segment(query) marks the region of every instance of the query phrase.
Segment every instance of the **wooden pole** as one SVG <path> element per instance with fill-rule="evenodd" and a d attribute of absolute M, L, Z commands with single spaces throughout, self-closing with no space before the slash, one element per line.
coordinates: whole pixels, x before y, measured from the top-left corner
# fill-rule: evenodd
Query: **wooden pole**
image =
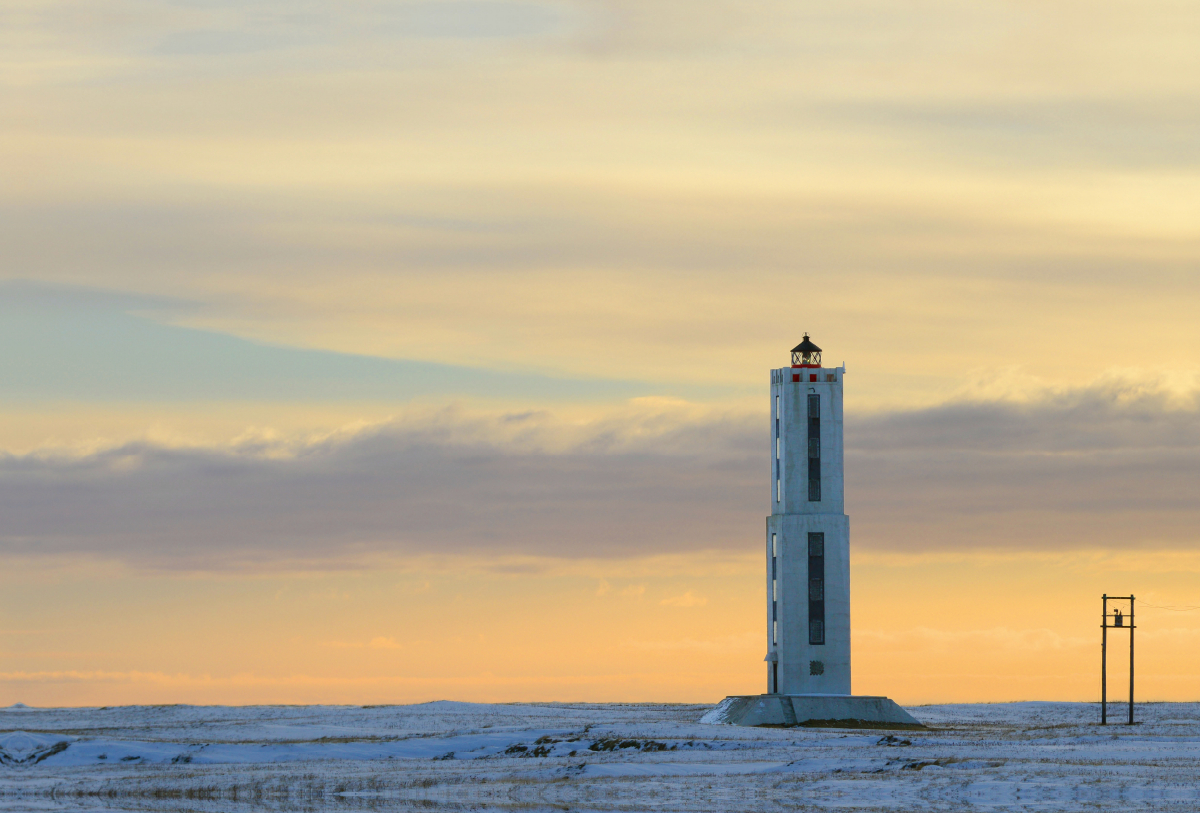
<path fill-rule="evenodd" d="M 1107 593 L 1102 596 L 1102 648 L 1101 691 L 1101 725 L 1106 725 L 1106 650 L 1107 628 Z"/>
<path fill-rule="evenodd" d="M 1130 630 L 1130 659 L 1129 696 L 1129 711 L 1128 724 L 1133 726 L 1134 722 L 1134 633 L 1135 629 L 1134 614 L 1134 596 L 1130 595 L 1130 612 L 1129 616 Z"/>

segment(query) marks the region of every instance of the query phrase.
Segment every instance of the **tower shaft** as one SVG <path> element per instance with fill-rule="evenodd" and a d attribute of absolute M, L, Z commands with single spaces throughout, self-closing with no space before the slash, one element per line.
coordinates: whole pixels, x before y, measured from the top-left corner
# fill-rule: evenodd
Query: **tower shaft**
<path fill-rule="evenodd" d="M 822 368 L 817 361 L 771 371 L 772 510 L 766 521 L 768 677 L 768 693 L 850 695 L 849 519 L 844 511 L 843 382 L 845 368 Z"/>

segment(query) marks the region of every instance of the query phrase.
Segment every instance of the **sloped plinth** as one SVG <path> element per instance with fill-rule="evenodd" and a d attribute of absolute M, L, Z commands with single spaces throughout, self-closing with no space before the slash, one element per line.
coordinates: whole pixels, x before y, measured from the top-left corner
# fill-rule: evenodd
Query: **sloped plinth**
<path fill-rule="evenodd" d="M 764 694 L 751 696 L 729 696 L 701 718 L 701 723 L 749 726 L 773 726 L 784 727 L 797 726 L 905 729 L 925 727 L 893 701 L 882 696 Z"/>

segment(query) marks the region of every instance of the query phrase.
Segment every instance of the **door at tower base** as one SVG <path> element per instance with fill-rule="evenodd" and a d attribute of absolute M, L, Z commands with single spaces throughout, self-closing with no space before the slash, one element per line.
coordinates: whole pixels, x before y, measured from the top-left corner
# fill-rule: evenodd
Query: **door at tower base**
<path fill-rule="evenodd" d="M 909 729 L 926 728 L 922 724 L 889 698 L 877 696 L 829 695 L 767 695 L 729 696 L 700 719 L 702 723 L 727 725 L 788 727 L 792 726 Z"/>

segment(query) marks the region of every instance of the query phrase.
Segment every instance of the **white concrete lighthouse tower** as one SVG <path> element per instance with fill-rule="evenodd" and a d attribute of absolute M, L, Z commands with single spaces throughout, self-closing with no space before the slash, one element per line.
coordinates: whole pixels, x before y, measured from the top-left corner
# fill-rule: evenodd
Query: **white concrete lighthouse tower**
<path fill-rule="evenodd" d="M 806 336 L 792 352 L 792 365 L 771 372 L 772 465 L 771 514 L 767 520 L 766 540 L 768 604 L 767 642 L 768 692 L 778 694 L 851 694 L 849 520 L 844 511 L 842 390 L 845 368 L 822 368 L 821 349 Z"/>
<path fill-rule="evenodd" d="M 766 523 L 767 694 L 729 697 L 702 718 L 704 722 L 746 725 L 851 725 L 893 727 L 920 727 L 920 723 L 887 697 L 851 695 L 849 520 L 844 507 L 843 386 L 845 367 L 823 368 L 820 348 L 805 334 L 802 342 L 791 351 L 791 366 L 771 370 L 771 511 Z"/>

